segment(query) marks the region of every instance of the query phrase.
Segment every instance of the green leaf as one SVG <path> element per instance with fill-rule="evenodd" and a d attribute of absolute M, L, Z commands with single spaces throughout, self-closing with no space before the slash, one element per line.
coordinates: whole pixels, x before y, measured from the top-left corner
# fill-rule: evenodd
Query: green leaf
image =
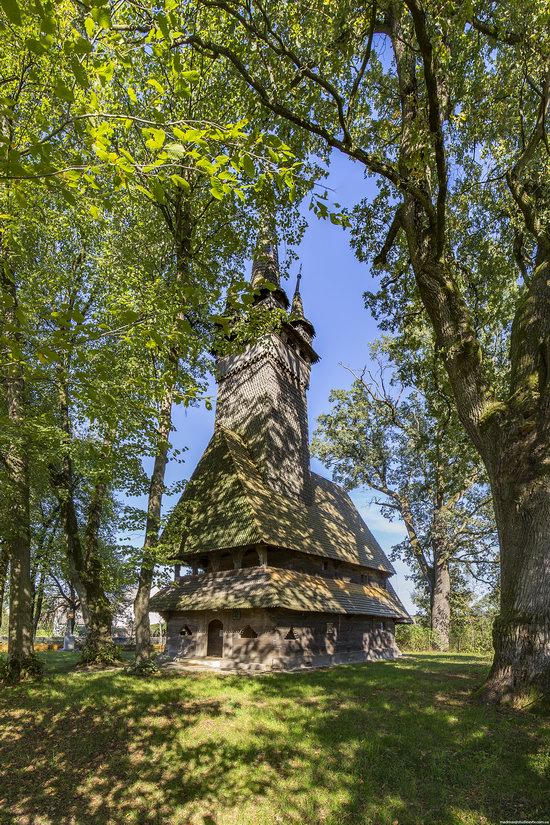
<path fill-rule="evenodd" d="M 180 72 L 180 78 L 184 79 L 190 83 L 197 83 L 200 78 L 200 73 L 195 70 L 188 70 Z"/>
<path fill-rule="evenodd" d="M 93 8 L 91 13 L 93 18 L 100 28 L 105 29 L 109 29 L 111 26 L 111 20 L 110 11 L 108 7 L 103 6 L 98 8 Z"/>
<path fill-rule="evenodd" d="M 145 142 L 147 147 L 153 151 L 160 150 L 165 142 L 166 134 L 163 129 L 146 128 L 141 131 L 147 138 Z"/>
<path fill-rule="evenodd" d="M 157 24 L 163 36 L 166 40 L 170 40 L 170 32 L 167 19 L 165 15 L 161 13 L 159 13 L 156 18 Z"/>
<path fill-rule="evenodd" d="M 130 99 L 133 103 L 137 103 L 137 96 L 133 87 L 129 86 L 127 88 L 127 93 Z"/>
<path fill-rule="evenodd" d="M 22 20 L 20 11 L 19 6 L 16 0 L 0 0 L 0 6 L 4 11 L 10 22 L 18 26 L 22 25 Z"/>
<path fill-rule="evenodd" d="M 67 189 L 64 188 L 60 190 L 61 192 L 62 197 L 72 206 L 76 206 L 77 205 L 77 201 L 74 195 Z"/>
<path fill-rule="evenodd" d="M 165 91 L 162 85 L 154 78 L 150 78 L 149 80 L 148 78 L 147 84 L 153 87 L 160 95 L 164 95 Z"/>
<path fill-rule="evenodd" d="M 84 26 L 87 34 L 90 38 L 93 36 L 95 27 L 93 19 L 91 17 L 87 17 L 84 22 Z"/>
<path fill-rule="evenodd" d="M 71 57 L 71 66 L 76 81 L 81 88 L 87 89 L 90 84 L 88 78 L 87 74 L 83 67 L 76 56 Z"/>
<path fill-rule="evenodd" d="M 174 174 L 169 177 L 175 184 L 183 189 L 187 192 L 190 192 L 190 184 L 184 178 L 176 174 Z"/>
<path fill-rule="evenodd" d="M 154 201 L 155 199 L 152 193 L 144 187 L 138 184 L 135 184 L 135 189 L 139 191 L 146 196 L 149 200 Z"/>
<path fill-rule="evenodd" d="M 29 38 L 26 42 L 26 46 L 30 51 L 39 56 L 43 54 L 47 51 L 47 47 L 41 42 L 33 38 Z"/>
<path fill-rule="evenodd" d="M 73 51 L 77 54 L 84 54 L 91 53 L 93 49 L 92 45 L 85 37 L 80 37 L 72 46 Z"/>
<path fill-rule="evenodd" d="M 59 80 L 54 84 L 54 89 L 56 96 L 65 101 L 70 102 L 74 101 L 74 95 L 72 91 L 63 81 Z"/>
<path fill-rule="evenodd" d="M 252 158 L 248 154 L 244 154 L 242 158 L 242 167 L 245 172 L 250 178 L 254 178 L 256 171 Z"/>
<path fill-rule="evenodd" d="M 151 188 L 155 201 L 162 204 L 166 200 L 165 196 L 165 192 L 163 187 L 161 183 L 155 177 L 151 182 Z"/>
<path fill-rule="evenodd" d="M 45 17 L 41 19 L 40 27 L 41 31 L 47 34 L 55 34 L 57 30 L 57 20 L 53 17 Z"/>
<path fill-rule="evenodd" d="M 188 151 L 186 147 L 181 144 L 171 143 L 172 144 L 167 144 L 164 150 L 166 154 L 170 157 L 178 159 L 185 157 Z"/>
<path fill-rule="evenodd" d="M 219 200 L 222 200 L 224 196 L 224 192 L 222 186 L 219 181 L 215 178 L 211 178 L 211 186 L 210 191 L 213 197 Z"/>

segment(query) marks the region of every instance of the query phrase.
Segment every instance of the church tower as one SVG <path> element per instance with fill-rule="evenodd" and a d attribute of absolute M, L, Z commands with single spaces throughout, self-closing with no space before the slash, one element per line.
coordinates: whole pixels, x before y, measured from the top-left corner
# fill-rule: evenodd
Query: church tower
<path fill-rule="evenodd" d="M 304 314 L 299 275 L 291 303 L 281 283 L 275 230 L 265 223 L 260 231 L 250 279 L 254 292 L 254 308 L 273 310 L 281 324 L 234 354 L 220 355 L 217 360 L 218 393 L 214 433 L 163 532 L 162 541 L 176 564 L 176 580 L 153 597 L 149 606 L 167 619 L 167 655 L 196 666 L 240 670 L 292 669 L 399 656 L 394 637 L 395 623 L 411 621 L 389 582 L 394 569 L 344 490 L 310 469 L 308 437 L 307 396 L 312 365 L 319 359 L 312 345 L 316 330 Z"/>
<path fill-rule="evenodd" d="M 216 411 L 216 427 L 224 427 L 237 433 L 245 440 L 268 485 L 275 491 L 311 503 L 312 498 L 307 407 L 307 391 L 309 387 L 311 367 L 319 359 L 312 346 L 314 327 L 305 317 L 299 287 L 299 275 L 289 318 L 276 331 L 264 336 L 240 354 L 222 356 L 217 363 L 218 397 Z M 251 285 L 257 292 L 256 305 L 275 310 L 289 310 L 289 300 L 281 284 L 276 239 L 264 226 L 260 233 L 252 267 Z"/>

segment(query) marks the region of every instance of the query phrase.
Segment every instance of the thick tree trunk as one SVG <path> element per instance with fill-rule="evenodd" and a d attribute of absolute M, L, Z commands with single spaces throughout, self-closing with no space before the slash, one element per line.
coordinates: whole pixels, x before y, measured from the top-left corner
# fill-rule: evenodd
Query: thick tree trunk
<path fill-rule="evenodd" d="M 518 479 L 503 481 L 498 479 L 493 482 L 495 512 L 501 548 L 501 593 L 500 614 L 495 621 L 493 631 L 495 656 L 489 677 L 481 694 L 491 700 L 523 706 L 542 696 L 550 697 L 550 482 L 547 475 L 527 485 Z"/>
<path fill-rule="evenodd" d="M 447 651 L 449 647 L 450 613 L 450 591 L 451 587 L 448 561 L 445 559 L 436 562 L 433 569 L 433 589 L 431 593 L 431 626 L 434 636 L 434 644 L 437 650 Z"/>
<path fill-rule="evenodd" d="M 169 385 L 162 400 L 159 418 L 157 448 L 152 475 L 150 480 L 146 526 L 142 560 L 134 606 L 136 642 L 136 662 L 141 663 L 150 657 L 150 637 L 149 602 L 155 564 L 153 550 L 158 541 L 164 481 L 169 447 L 169 435 L 171 430 L 173 389 Z"/>
<path fill-rule="evenodd" d="M 102 472 L 91 494 L 84 537 L 82 542 L 74 495 L 74 476 L 72 460 L 67 449 L 62 459 L 61 469 L 50 466 L 50 476 L 59 501 L 69 563 L 71 582 L 79 596 L 84 620 L 88 630 L 85 647 L 85 657 L 91 660 L 100 659 L 103 653 L 110 656 L 115 650 L 111 637 L 112 613 L 109 601 L 105 592 L 101 576 L 102 571 L 98 545 L 100 523 L 108 485 Z M 59 386 L 62 427 L 69 440 L 71 435 L 68 388 L 65 375 L 60 373 Z M 106 440 L 103 450 L 106 460 L 110 449 L 110 441 Z"/>
<path fill-rule="evenodd" d="M 101 511 L 101 503 L 94 499 L 90 506 L 96 512 L 88 517 L 93 520 L 93 526 L 89 522 L 85 540 L 86 544 L 84 550 L 81 540 L 77 514 L 72 492 L 70 481 L 65 472 L 57 473 L 53 472 L 52 476 L 61 506 L 62 522 L 65 536 L 72 582 L 81 602 L 81 607 L 87 628 L 87 646 L 96 650 L 111 646 L 111 630 L 112 616 L 109 602 L 104 590 L 101 578 L 101 564 L 98 554 L 95 527 Z"/>
<path fill-rule="evenodd" d="M 12 679 L 18 680 L 23 662 L 33 654 L 32 623 L 31 548 L 30 515 L 30 487 L 27 448 L 24 429 L 26 397 L 25 381 L 22 367 L 18 362 L 7 366 L 3 378 L 7 415 L 10 425 L 10 442 L 4 457 L 9 488 L 8 497 L 8 520 L 5 543 L 10 562 L 10 585 L 8 649 Z M 22 340 L 17 312 L 18 304 L 15 282 L 8 271 L 7 263 L 0 268 L 2 290 L 11 299 L 5 312 L 6 328 L 13 330 L 13 346 L 20 349 Z M 7 360 L 13 360 L 10 354 Z"/>
<path fill-rule="evenodd" d="M 99 547 L 99 531 L 108 489 L 107 474 L 100 471 L 89 501 L 84 540 L 84 567 L 79 573 L 86 593 L 86 602 L 89 615 L 89 623 L 85 646 L 88 658 L 92 659 L 101 658 L 104 652 L 108 654 L 115 653 L 111 636 L 112 624 L 112 610 L 102 582 L 102 568 Z M 106 462 L 111 449 L 111 440 L 109 436 L 104 442 L 101 454 Z"/>

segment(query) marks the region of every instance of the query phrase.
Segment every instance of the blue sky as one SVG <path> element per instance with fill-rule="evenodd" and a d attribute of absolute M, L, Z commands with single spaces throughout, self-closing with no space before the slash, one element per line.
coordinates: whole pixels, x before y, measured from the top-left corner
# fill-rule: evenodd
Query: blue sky
<path fill-rule="evenodd" d="M 331 389 L 349 387 L 352 378 L 342 365 L 358 369 L 368 361 L 368 344 L 379 335 L 376 323 L 364 307 L 362 296 L 365 290 L 373 288 L 375 284 L 368 267 L 355 259 L 349 244 L 349 232 L 319 219 L 305 209 L 309 226 L 297 251 L 302 268 L 302 290 L 305 312 L 316 328 L 315 347 L 322 360 L 313 367 L 309 397 L 310 434 L 315 428 L 317 417 L 329 408 L 328 398 Z M 187 449 L 184 464 L 170 463 L 166 480 L 170 484 L 191 474 L 213 432 L 214 412 L 201 407 L 185 410 L 178 406 L 175 412 L 175 431 L 172 436 L 174 447 Z M 351 207 L 364 197 L 375 193 L 374 181 L 363 178 L 362 167 L 340 155 L 335 155 L 325 184 L 332 189 L 331 197 L 344 206 Z M 403 538 L 405 533 L 402 523 L 384 520 L 376 506 L 368 504 L 372 494 L 364 490 L 353 492 L 352 497 L 373 533 L 386 551 Z M 395 563 L 397 573 L 392 581 L 407 609 L 414 610 L 410 597 L 413 586 L 405 577 L 408 570 L 404 564 Z M 299 264 L 294 264 L 287 288 L 292 293 Z M 327 477 L 331 474 L 314 458 L 313 469 Z M 176 500 L 166 498 L 165 513 Z M 280 257 L 284 258 L 286 249 L 280 248 Z"/>

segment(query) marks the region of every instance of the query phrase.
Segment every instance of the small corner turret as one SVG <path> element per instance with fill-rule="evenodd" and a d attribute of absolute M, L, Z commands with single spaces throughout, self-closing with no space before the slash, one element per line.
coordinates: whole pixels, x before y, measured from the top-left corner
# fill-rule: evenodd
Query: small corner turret
<path fill-rule="evenodd" d="M 305 316 L 302 298 L 300 290 L 300 284 L 302 276 L 302 268 L 301 265 L 297 278 L 296 285 L 291 307 L 290 322 L 293 327 L 304 337 L 310 346 L 315 335 L 315 329 L 313 325 Z"/>

